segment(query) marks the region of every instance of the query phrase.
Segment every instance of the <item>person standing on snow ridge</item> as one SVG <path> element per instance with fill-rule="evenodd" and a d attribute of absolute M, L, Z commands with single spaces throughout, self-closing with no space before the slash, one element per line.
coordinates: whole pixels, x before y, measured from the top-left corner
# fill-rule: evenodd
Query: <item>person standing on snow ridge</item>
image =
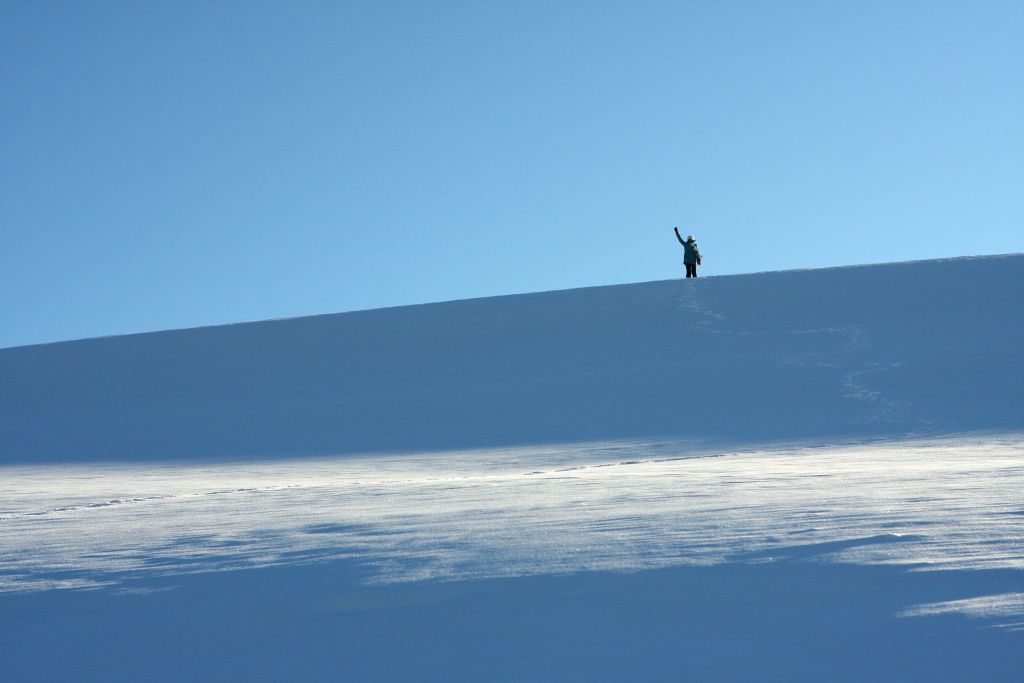
<path fill-rule="evenodd" d="M 686 270 L 686 278 L 697 277 L 697 266 L 701 264 L 701 256 L 697 244 L 693 235 L 689 235 L 686 241 L 683 240 L 679 232 L 678 227 L 674 228 L 677 239 L 684 248 L 684 263 Z"/>

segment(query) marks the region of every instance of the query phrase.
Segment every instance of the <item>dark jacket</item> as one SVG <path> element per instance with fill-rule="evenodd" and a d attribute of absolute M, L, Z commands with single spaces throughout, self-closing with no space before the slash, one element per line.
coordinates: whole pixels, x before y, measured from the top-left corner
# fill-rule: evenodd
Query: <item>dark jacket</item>
<path fill-rule="evenodd" d="M 697 265 L 700 260 L 700 253 L 696 241 L 692 238 L 686 241 L 685 242 L 678 232 L 676 232 L 677 239 L 683 246 L 685 251 L 684 256 L 684 263 L 687 264 Z"/>

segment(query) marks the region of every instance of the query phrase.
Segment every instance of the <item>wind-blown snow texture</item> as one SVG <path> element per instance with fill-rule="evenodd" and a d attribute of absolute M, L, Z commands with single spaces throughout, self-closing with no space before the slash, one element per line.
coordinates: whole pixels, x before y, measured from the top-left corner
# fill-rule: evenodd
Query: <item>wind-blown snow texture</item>
<path fill-rule="evenodd" d="M 1019 680 L 1024 644 L 1024 255 L 1014 255 L 661 282 L 478 300 L 0 350 L 0 639 L 4 644 L 3 678 L 11 680 L 866 680 Z"/>

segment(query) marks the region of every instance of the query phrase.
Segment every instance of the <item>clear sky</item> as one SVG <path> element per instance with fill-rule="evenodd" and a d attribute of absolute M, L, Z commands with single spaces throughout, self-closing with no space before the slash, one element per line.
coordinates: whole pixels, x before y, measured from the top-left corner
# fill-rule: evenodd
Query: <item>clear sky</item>
<path fill-rule="evenodd" d="M 0 347 L 93 336 L 504 294 L 680 277 L 683 255 L 670 230 L 695 233 L 706 259 L 700 275 L 1024 251 L 1024 3 L 987 1 L 709 2 L 410 2 L 141 2 L 6 0 L 0 2 Z"/>

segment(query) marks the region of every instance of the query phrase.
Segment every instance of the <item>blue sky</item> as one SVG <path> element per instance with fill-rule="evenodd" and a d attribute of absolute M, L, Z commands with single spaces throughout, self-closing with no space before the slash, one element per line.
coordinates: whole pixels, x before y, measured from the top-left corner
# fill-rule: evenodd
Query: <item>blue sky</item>
<path fill-rule="evenodd" d="M 695 233 L 706 258 L 700 275 L 1024 251 L 1024 3 L 998 2 L 3 2 L 0 13 L 0 347 L 94 336 L 523 292 L 680 277 L 683 257 L 670 229 Z"/>

